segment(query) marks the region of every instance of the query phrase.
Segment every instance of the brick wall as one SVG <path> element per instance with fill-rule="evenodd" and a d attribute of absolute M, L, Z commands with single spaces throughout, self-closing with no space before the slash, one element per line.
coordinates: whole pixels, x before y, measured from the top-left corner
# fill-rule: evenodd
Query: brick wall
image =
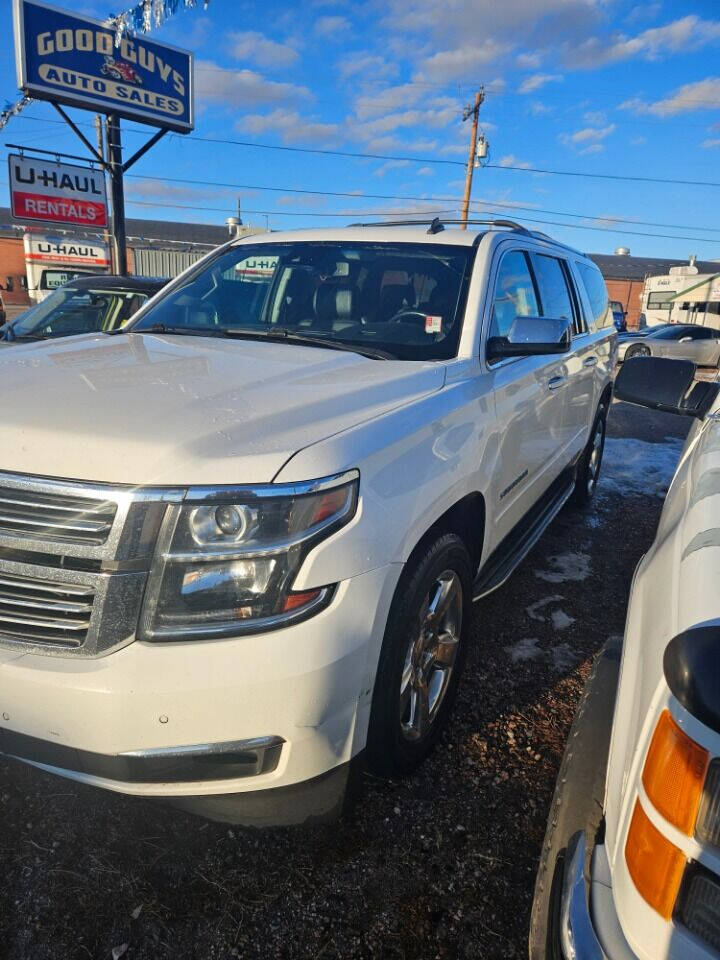
<path fill-rule="evenodd" d="M 22 237 L 0 237 L 0 284 L 3 288 L 0 294 L 4 303 L 8 305 L 29 305 L 30 302 L 27 291 L 23 284 L 26 275 Z M 13 288 L 8 290 L 8 285 Z"/>
<path fill-rule="evenodd" d="M 606 278 L 606 284 L 610 299 L 620 301 L 627 313 L 628 328 L 632 329 L 637 327 L 639 315 L 641 311 L 641 298 L 644 285 L 644 281 L 640 280 L 614 279 Z"/>

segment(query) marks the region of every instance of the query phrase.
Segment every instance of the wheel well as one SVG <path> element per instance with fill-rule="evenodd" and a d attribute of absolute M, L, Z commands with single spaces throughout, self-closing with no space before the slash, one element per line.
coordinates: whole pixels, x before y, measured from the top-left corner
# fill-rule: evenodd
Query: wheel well
<path fill-rule="evenodd" d="M 604 389 L 599 401 L 599 404 L 605 404 L 607 409 L 608 408 L 612 398 L 613 387 L 613 383 L 608 383 Z"/>
<path fill-rule="evenodd" d="M 413 554 L 431 538 L 435 538 L 442 533 L 454 533 L 463 541 L 471 557 L 473 573 L 477 572 L 481 563 L 484 537 L 485 517 L 485 503 L 482 494 L 475 491 L 456 503 L 443 513 L 423 536 L 412 552 Z"/>

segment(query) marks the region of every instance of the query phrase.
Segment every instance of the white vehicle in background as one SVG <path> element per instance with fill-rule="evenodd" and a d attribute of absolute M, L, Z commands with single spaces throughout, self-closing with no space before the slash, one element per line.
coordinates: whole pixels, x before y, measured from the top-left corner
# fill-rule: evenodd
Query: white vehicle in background
<path fill-rule="evenodd" d="M 624 642 L 610 642 L 595 662 L 572 728 L 553 798 L 535 891 L 529 944 L 531 960 L 712 960 L 720 955 L 720 527 L 720 404 L 717 383 L 695 381 L 695 365 L 685 360 L 638 358 L 627 360 L 616 380 L 615 398 L 696 418 L 668 493 L 655 540 L 636 570 L 631 590 Z"/>
<path fill-rule="evenodd" d="M 470 635 L 472 601 L 501 585 L 565 503 L 588 504 L 598 483 L 616 342 L 603 277 L 587 256 L 507 221 L 483 222 L 480 230 L 447 229 L 437 220 L 429 225 L 360 225 L 344 229 L 274 233 L 230 242 L 188 270 L 150 300 L 122 332 L 19 345 L 0 354 L 0 403 L 13 414 L 0 419 L 3 472 L 0 476 L 0 751 L 74 779 L 122 792 L 166 799 L 216 818 L 256 824 L 299 822 L 339 812 L 352 761 L 363 756 L 375 773 L 406 774 L 424 758 L 448 722 Z"/>
<path fill-rule="evenodd" d="M 74 279 L 84 276 L 108 272 L 111 265 L 109 250 L 105 244 L 99 242 L 37 232 L 33 230 L 27 230 L 23 238 L 28 293 L 32 304 L 42 301 L 56 289 Z"/>
<path fill-rule="evenodd" d="M 692 264 L 671 267 L 667 275 L 646 277 L 641 300 L 641 310 L 649 327 L 667 323 L 695 324 L 716 327 L 720 326 L 720 271 L 712 274 L 700 274 L 697 267 Z"/>

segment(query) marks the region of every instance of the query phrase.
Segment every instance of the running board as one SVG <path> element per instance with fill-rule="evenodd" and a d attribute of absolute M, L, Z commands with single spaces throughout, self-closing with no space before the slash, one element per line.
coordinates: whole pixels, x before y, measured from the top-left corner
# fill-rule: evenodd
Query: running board
<path fill-rule="evenodd" d="M 568 477 L 568 471 L 563 472 L 539 501 L 496 548 L 480 570 L 473 586 L 473 600 L 476 601 L 501 587 L 538 541 L 546 529 L 572 495 L 575 482 L 575 472 L 573 468 Z"/>

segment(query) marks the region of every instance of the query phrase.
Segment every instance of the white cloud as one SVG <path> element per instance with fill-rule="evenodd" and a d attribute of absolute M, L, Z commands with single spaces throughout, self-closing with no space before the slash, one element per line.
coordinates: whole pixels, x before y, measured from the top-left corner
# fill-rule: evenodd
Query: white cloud
<path fill-rule="evenodd" d="M 599 111 L 588 111 L 583 114 L 583 118 L 585 122 L 596 127 L 600 127 L 607 124 L 607 117 L 606 112 L 598 110 Z"/>
<path fill-rule="evenodd" d="M 486 37 L 482 42 L 440 51 L 422 61 L 417 74 L 417 79 L 426 79 L 444 82 L 455 80 L 475 78 L 478 68 L 487 64 L 509 52 L 512 46 Z"/>
<path fill-rule="evenodd" d="M 518 93 L 523 94 L 528 94 L 533 92 L 552 82 L 562 81 L 563 77 L 558 74 L 548 74 L 538 73 L 524 79 L 518 89 Z"/>
<path fill-rule="evenodd" d="M 307 87 L 268 80 L 257 72 L 247 69 L 225 69 L 210 61 L 201 60 L 195 62 L 195 93 L 197 101 L 202 104 L 218 104 L 236 108 L 244 108 L 290 102 L 311 98 L 311 94 Z"/>
<path fill-rule="evenodd" d="M 330 16 L 319 17 L 316 21 L 314 27 L 315 31 L 319 36 L 326 37 L 336 36 L 350 30 L 351 26 L 350 21 L 344 16 Z"/>
<path fill-rule="evenodd" d="M 374 176 L 379 177 L 383 177 L 391 170 L 403 168 L 409 166 L 409 161 L 403 160 L 390 160 L 383 164 L 374 171 Z"/>
<path fill-rule="evenodd" d="M 583 149 L 579 150 L 580 155 L 594 154 L 598 153 L 603 152 L 605 148 L 603 143 L 596 142 L 589 145 Z"/>
<path fill-rule="evenodd" d="M 554 108 L 551 107 L 539 101 L 533 101 L 530 105 L 530 112 L 535 116 L 545 115 L 553 112 Z"/>
<path fill-rule="evenodd" d="M 303 117 L 297 111 L 280 107 L 265 115 L 258 114 L 245 116 L 235 124 L 236 129 L 245 132 L 256 134 L 271 132 L 278 134 L 285 142 L 326 142 L 338 136 L 339 126 L 333 123 L 326 123 L 314 118 Z"/>
<path fill-rule="evenodd" d="M 434 171 L 432 167 L 428 166 L 424 166 L 419 169 L 415 172 L 419 176 L 430 176 L 434 175 Z"/>
<path fill-rule="evenodd" d="M 662 8 L 661 2 L 654 2 L 652 3 L 644 3 L 632 8 L 625 18 L 625 23 L 632 24 L 645 20 L 651 20 L 657 17 Z"/>
<path fill-rule="evenodd" d="M 633 37 L 620 33 L 614 35 L 610 40 L 605 36 L 593 36 L 576 45 L 566 47 L 566 59 L 573 67 L 592 68 L 625 59 L 637 59 L 656 60 L 671 54 L 691 52 L 720 39 L 720 21 L 703 20 L 693 13 L 660 27 L 650 28 Z"/>
<path fill-rule="evenodd" d="M 521 69 L 536 69 L 540 67 L 541 63 L 541 57 L 536 53 L 521 53 L 516 58 L 516 65 Z"/>
<path fill-rule="evenodd" d="M 614 124 L 609 124 L 602 128 L 586 127 L 571 133 L 565 133 L 560 135 L 560 140 L 567 145 L 575 145 L 592 142 L 598 142 L 603 140 L 613 133 L 616 128 Z"/>
<path fill-rule="evenodd" d="M 499 158 L 498 163 L 499 167 L 509 168 L 526 169 L 530 167 L 529 163 L 523 161 L 519 161 L 512 153 Z"/>
<path fill-rule="evenodd" d="M 254 63 L 262 67 L 286 67 L 296 62 L 299 56 L 296 50 L 286 44 L 276 42 L 267 38 L 261 33 L 257 31 L 244 31 L 242 32 L 232 32 L 228 35 L 229 43 L 229 51 L 235 59 Z"/>
<path fill-rule="evenodd" d="M 703 80 L 683 85 L 667 97 L 657 101 L 649 103 L 637 97 L 627 100 L 620 104 L 620 109 L 626 109 L 638 113 L 644 113 L 662 116 L 668 116 L 698 110 L 709 110 L 716 109 L 720 104 L 720 77 L 710 77 Z"/>
<path fill-rule="evenodd" d="M 397 63 L 388 61 L 377 55 L 362 52 L 347 55 L 338 65 L 340 75 L 344 80 L 354 76 L 362 80 L 370 78 L 374 80 L 383 79 L 390 79 L 398 75 L 399 69 Z"/>
<path fill-rule="evenodd" d="M 720 148 L 720 138 L 712 138 L 706 140 L 701 143 L 701 147 L 707 149 L 711 149 Z"/>
<path fill-rule="evenodd" d="M 401 129 L 412 129 L 416 127 L 441 129 L 460 119 L 457 106 L 452 100 L 424 110 L 418 109 L 412 109 L 400 112 L 388 113 L 383 116 L 368 120 L 359 122 L 350 121 L 348 132 L 353 139 L 364 141 L 373 139 Z"/>
<path fill-rule="evenodd" d="M 631 139 L 630 142 L 632 146 L 641 146 L 647 143 L 645 136 L 638 136 Z"/>

